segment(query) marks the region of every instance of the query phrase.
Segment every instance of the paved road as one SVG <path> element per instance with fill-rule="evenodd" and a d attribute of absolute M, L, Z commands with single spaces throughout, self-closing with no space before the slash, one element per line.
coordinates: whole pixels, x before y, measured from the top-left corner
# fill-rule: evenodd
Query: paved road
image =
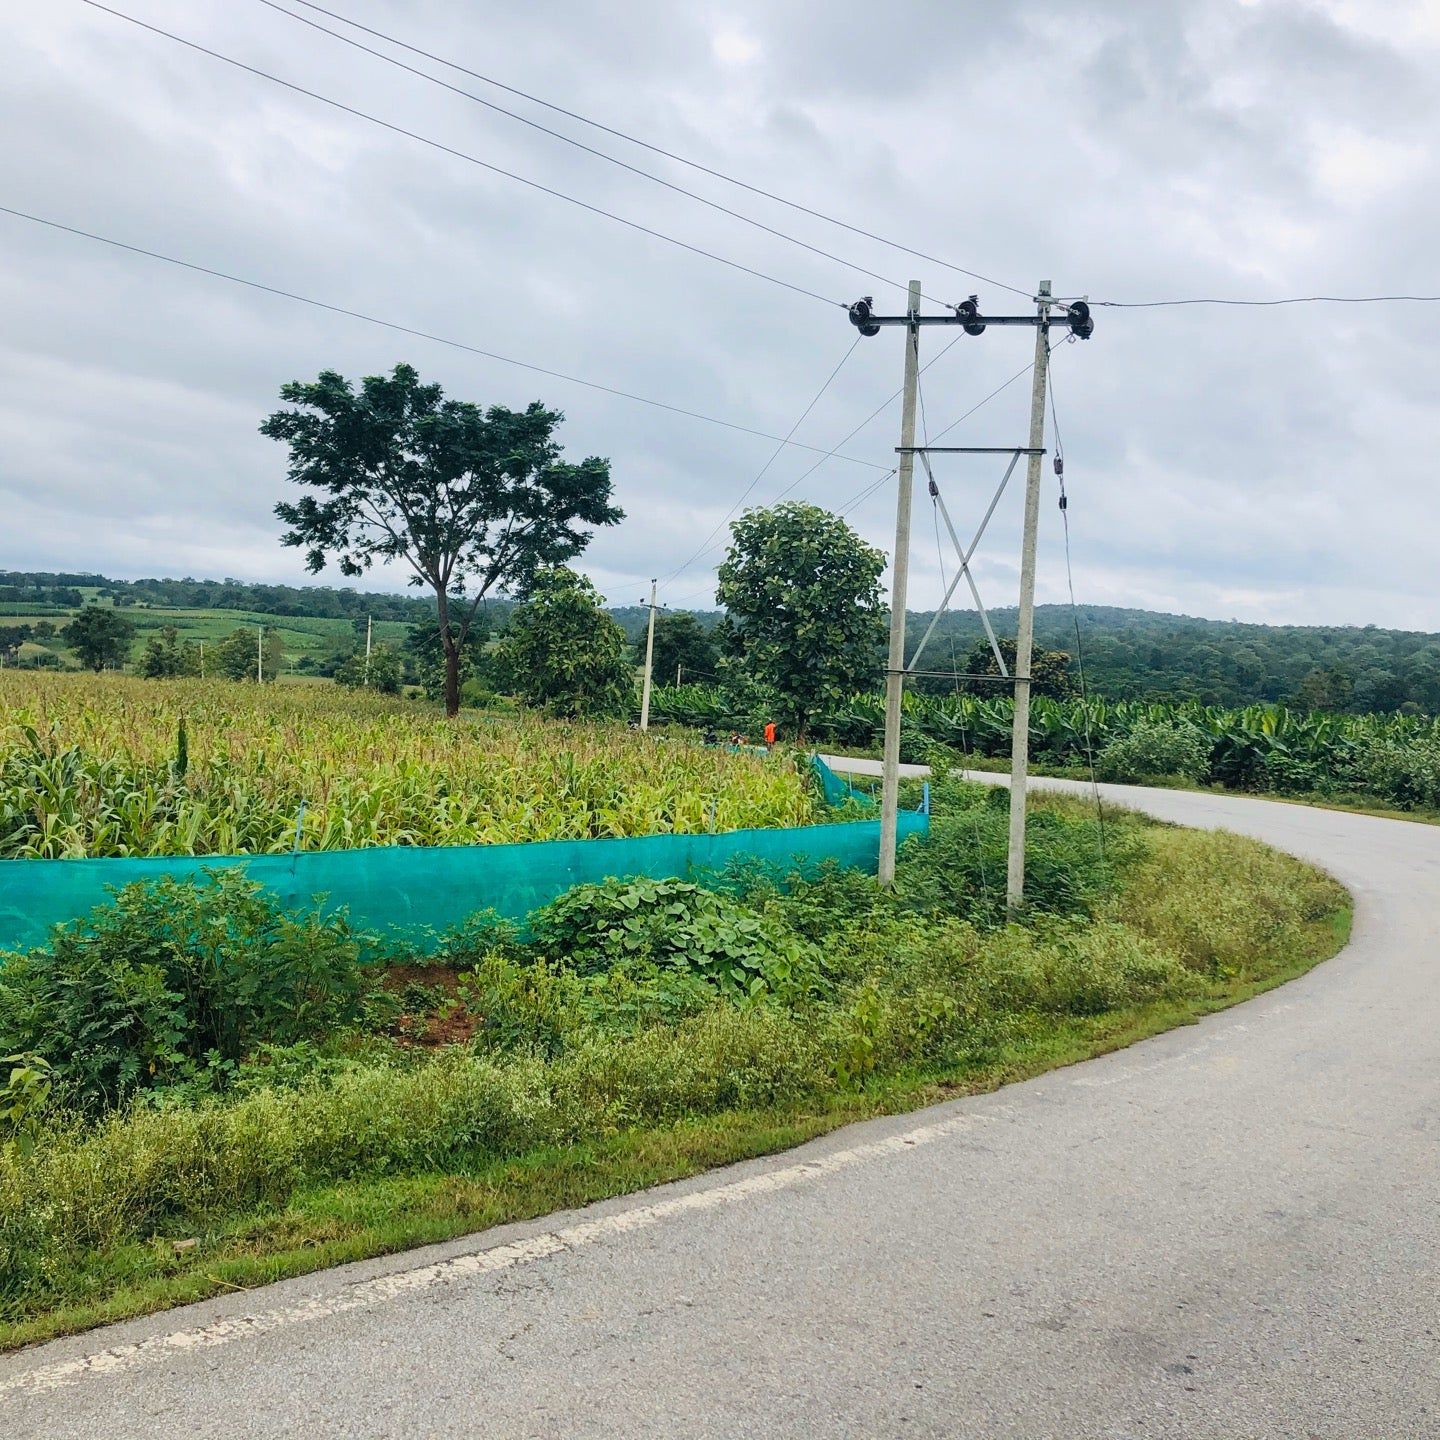
<path fill-rule="evenodd" d="M 1440 1437 L 1440 829 L 1230 797 L 1114 790 L 1166 819 L 1241 830 L 1328 865 L 1357 895 L 1355 942 L 1338 958 L 1276 993 L 1128 1050 L 989 1095 L 848 1129 L 799 1150 L 600 1206 L 111 1328 L 0 1359 L 0 1434 L 17 1437 L 386 1436 L 905 1436 L 1225 1440 Z"/>

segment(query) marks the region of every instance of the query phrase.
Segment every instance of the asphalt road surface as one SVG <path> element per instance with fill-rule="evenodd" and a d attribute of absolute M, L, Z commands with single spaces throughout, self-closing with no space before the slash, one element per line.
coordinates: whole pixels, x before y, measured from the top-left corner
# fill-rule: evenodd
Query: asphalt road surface
<path fill-rule="evenodd" d="M 1225 1440 L 1440 1437 L 1440 828 L 1246 799 L 1114 788 L 1113 797 L 1182 823 L 1240 830 L 1325 865 L 1357 899 L 1354 941 L 1342 955 L 1280 990 L 1199 1024 L 996 1093 L 847 1129 L 791 1152 L 597 1206 L 96 1331 L 0 1359 L 0 1434 L 9 1437 L 400 1436 L 905 1436 Z"/>

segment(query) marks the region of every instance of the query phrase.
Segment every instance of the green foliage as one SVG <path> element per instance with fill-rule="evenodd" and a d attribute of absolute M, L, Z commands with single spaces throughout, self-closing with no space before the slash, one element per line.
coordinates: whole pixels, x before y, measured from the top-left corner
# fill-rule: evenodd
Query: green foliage
<path fill-rule="evenodd" d="M 445 701 L 448 715 L 459 713 L 459 655 L 478 605 L 494 587 L 525 591 L 540 568 L 562 565 L 586 547 L 589 527 L 616 524 L 624 514 L 612 504 L 609 462 L 593 455 L 578 464 L 564 462 L 554 434 L 564 416 L 535 401 L 522 412 L 447 399 L 439 385 L 422 385 L 413 367 L 400 363 L 389 376 L 367 376 L 357 390 L 337 372 L 325 371 L 312 383 L 292 382 L 282 387 L 281 398 L 294 408 L 277 410 L 262 423 L 260 432 L 289 446 L 288 478 L 308 491 L 298 503 L 279 502 L 274 512 L 288 527 L 282 543 L 304 549 L 312 573 L 334 559 L 344 575 L 357 576 L 376 562 L 404 561 L 436 596 L 438 625 L 446 660 Z M 469 596 L 451 611 L 455 594 Z"/>
<path fill-rule="evenodd" d="M 382 694 L 397 694 L 400 689 L 403 671 L 403 663 L 399 651 L 387 644 L 374 645 L 368 659 L 363 650 L 357 650 L 338 667 L 334 677 L 337 683 L 351 689 L 368 688 Z"/>
<path fill-rule="evenodd" d="M 653 673 L 658 681 L 667 682 L 689 676 L 693 679 L 709 680 L 715 677 L 720 657 L 714 631 L 701 625 L 694 615 L 687 612 L 657 615 L 654 634 Z M 646 635 L 642 632 L 635 642 L 634 658 L 637 665 L 643 665 L 646 651 Z"/>
<path fill-rule="evenodd" d="M 168 879 L 128 886 L 84 920 L 56 929 L 49 947 L 10 957 L 0 971 L 0 1050 L 43 1055 L 68 1102 L 88 1111 L 111 1105 L 140 1089 L 190 1077 L 211 1058 L 236 1062 L 262 1041 L 286 1043 L 349 1021 L 356 1013 L 362 986 L 358 941 L 341 917 L 290 916 L 239 871 L 226 869 L 197 884 Z"/>
<path fill-rule="evenodd" d="M 195 646 L 181 643 L 176 626 L 166 626 L 147 639 L 139 664 L 140 674 L 149 679 L 199 675 L 198 651 Z"/>
<path fill-rule="evenodd" d="M 49 1105 L 54 1083 L 52 1066 L 43 1056 L 31 1052 L 0 1057 L 0 1067 L 10 1067 L 6 1083 L 0 1090 L 0 1141 L 7 1139 L 13 1142 L 22 1156 L 28 1156 L 32 1152 L 41 1127 L 42 1119 Z"/>
<path fill-rule="evenodd" d="M 1190 724 L 1140 720 L 1127 733 L 1110 740 L 1096 756 L 1096 768 L 1099 779 L 1118 782 L 1138 782 L 1174 777 L 1193 784 L 1205 778 L 1209 766 L 1211 743 Z"/>
<path fill-rule="evenodd" d="M 1066 652 L 1037 645 L 1033 648 L 1030 668 L 1032 698 L 1045 697 L 1057 699 L 1067 698 L 1075 693 L 1075 684 L 1070 672 L 1071 656 Z M 963 667 L 968 676 L 1001 676 L 994 652 L 987 638 L 975 643 L 965 658 Z M 1017 642 L 1012 638 L 996 637 L 1009 676 L 1016 673 Z M 968 678 L 960 682 L 960 690 L 992 698 L 997 692 L 996 683 Z M 918 683 L 921 690 L 940 693 L 955 688 L 938 676 Z"/>
<path fill-rule="evenodd" d="M 511 690 L 526 703 L 563 718 L 586 718 L 624 715 L 630 707 L 634 690 L 634 675 L 623 630 L 603 609 L 592 582 L 565 566 L 540 571 L 525 602 L 516 609 L 498 648 L 497 663 Z"/>
<path fill-rule="evenodd" d="M 719 572 L 717 598 L 727 611 L 727 637 L 745 670 L 774 693 L 781 708 L 778 717 L 803 736 L 816 719 L 831 710 L 877 674 L 885 633 L 878 583 L 886 561 L 882 553 L 867 544 L 838 517 L 810 504 L 791 502 L 748 512 L 732 524 L 732 543 Z"/>
<path fill-rule="evenodd" d="M 73 617 L 65 628 L 64 637 L 67 645 L 85 667 L 95 671 L 121 668 L 129 656 L 130 646 L 135 633 L 135 621 L 110 607 L 92 604 L 86 606 Z"/>
<path fill-rule="evenodd" d="M 263 681 L 272 682 L 277 678 L 283 665 L 283 643 L 276 630 L 260 627 L 236 627 L 217 645 L 205 652 L 205 674 L 242 682 L 257 680 L 257 667 Z"/>
<path fill-rule="evenodd" d="M 1008 842 L 1008 792 L 951 778 L 941 778 L 932 785 L 933 816 L 929 834 L 912 838 L 903 845 L 897 892 L 902 904 L 923 914 L 955 915 L 984 926 L 1004 923 Z M 1097 820 L 1050 808 L 1036 808 L 1028 817 L 1026 840 L 1026 911 L 1079 917 L 1093 914 L 1115 883 L 1116 867 L 1129 851 L 1119 831 L 1106 835 L 1104 848 Z"/>
<path fill-rule="evenodd" d="M 585 976 L 641 964 L 688 972 L 705 983 L 716 996 L 751 999 L 769 993 L 788 1001 L 812 993 L 824 985 L 818 953 L 802 939 L 735 898 L 688 882 L 639 879 L 576 887 L 531 917 L 531 933 L 540 956 Z"/>

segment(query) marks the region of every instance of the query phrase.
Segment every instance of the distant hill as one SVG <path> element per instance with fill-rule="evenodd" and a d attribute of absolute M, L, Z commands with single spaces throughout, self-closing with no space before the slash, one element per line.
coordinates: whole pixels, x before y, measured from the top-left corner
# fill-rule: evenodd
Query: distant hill
<path fill-rule="evenodd" d="M 1440 635 L 1373 627 L 1270 626 L 1104 606 L 1080 606 L 1079 615 L 1086 679 L 1091 692 L 1117 698 L 1147 698 L 1234 706 L 1262 702 L 1361 712 L 1401 710 L 1440 713 Z M 433 602 L 422 595 L 356 591 L 326 586 L 261 585 L 237 580 L 151 579 L 119 581 L 88 573 L 0 571 L 0 627 L 49 620 L 54 631 L 82 604 L 96 599 L 128 609 L 139 625 L 137 654 L 148 631 L 175 623 L 185 638 L 217 639 L 236 625 L 264 623 L 273 616 L 291 665 L 327 671 L 362 637 L 367 615 L 375 621 L 375 637 L 397 642 L 407 625 L 434 615 Z M 978 614 L 959 610 L 943 617 L 924 659 L 927 669 L 963 669 L 969 648 L 984 637 Z M 1076 656 L 1075 622 L 1069 606 L 1037 606 L 1036 643 Z M 632 641 L 643 633 L 647 611 L 642 604 L 611 608 Z M 1014 636 L 1016 620 L 1014 608 L 990 612 L 998 633 Z M 500 597 L 486 605 L 492 625 L 503 625 L 514 602 Z M 934 612 L 912 612 L 912 645 Z M 704 625 L 717 624 L 721 616 L 714 611 L 693 611 Z M 921 688 L 948 689 L 944 679 L 928 679 Z M 43 641 L 49 648 L 61 648 L 58 635 Z"/>

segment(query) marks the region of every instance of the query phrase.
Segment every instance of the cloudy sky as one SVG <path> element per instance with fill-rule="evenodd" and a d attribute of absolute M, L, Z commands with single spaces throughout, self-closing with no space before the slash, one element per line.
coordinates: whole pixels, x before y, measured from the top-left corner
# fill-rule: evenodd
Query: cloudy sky
<path fill-rule="evenodd" d="M 899 388 L 900 331 L 859 342 L 839 305 L 867 293 L 893 312 L 911 276 L 938 302 L 977 292 L 992 314 L 1025 304 L 995 283 L 1104 300 L 1439 292 L 1440 12 L 1427 0 L 1015 0 L 828 0 L 623 0 L 476 6 L 449 0 L 324 0 L 328 8 L 635 136 L 935 257 L 926 261 L 815 219 L 411 55 L 409 62 L 841 258 L 825 259 L 413 76 L 253 0 L 114 0 L 118 9 L 428 138 L 798 287 L 804 294 L 694 254 L 213 59 L 76 0 L 0 6 L 7 83 L 0 91 L 0 205 L 774 435 L 786 435 L 842 358 L 841 368 L 794 438 L 826 452 Z M 628 604 L 694 554 L 770 459 L 775 443 L 0 216 L 0 567 L 301 581 L 301 554 L 278 546 L 284 451 L 256 433 L 282 382 L 332 368 L 359 377 L 407 359 L 457 397 L 516 406 L 537 398 L 564 409 L 568 452 L 609 456 L 625 523 L 597 537 L 582 562 L 613 602 Z M 1054 371 L 1080 600 L 1248 619 L 1440 628 L 1433 462 L 1440 305 L 1096 309 L 1096 337 L 1058 350 Z M 823 465 L 814 450 L 785 448 L 755 485 L 748 504 L 787 494 L 844 509 L 893 465 L 899 404 L 891 404 Z M 1028 362 L 1029 332 L 997 329 L 956 343 L 923 377 L 926 420 L 935 434 Z M 1021 378 L 946 437 L 959 444 L 1022 444 L 1029 384 Z M 988 603 L 1014 601 L 1019 486 L 1013 488 L 976 567 Z M 936 471 L 961 531 L 971 528 L 999 475 L 993 460 L 950 457 Z M 933 604 L 941 581 L 930 506 L 920 489 L 911 605 Z M 847 510 L 852 524 L 887 550 L 893 538 L 893 480 Z M 1048 474 L 1040 598 L 1065 597 L 1063 552 Z M 661 587 L 668 603 L 704 605 L 713 597 L 714 549 Z M 922 360 L 933 359 L 958 331 L 923 331 Z M 370 588 L 401 588 L 400 573 L 375 575 Z"/>

